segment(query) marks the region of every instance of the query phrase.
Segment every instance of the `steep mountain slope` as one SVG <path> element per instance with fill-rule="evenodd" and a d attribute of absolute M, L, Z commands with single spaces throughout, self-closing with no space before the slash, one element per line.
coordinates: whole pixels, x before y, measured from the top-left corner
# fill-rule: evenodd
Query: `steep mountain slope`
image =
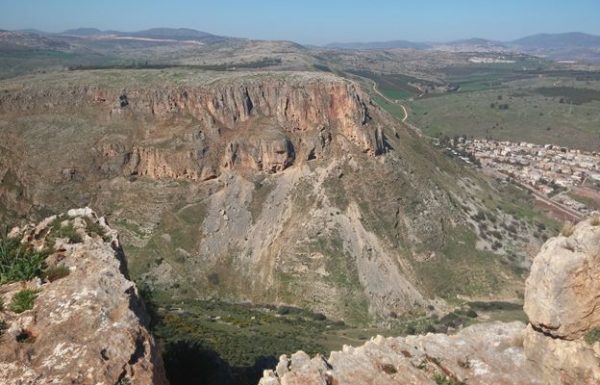
<path fill-rule="evenodd" d="M 0 176 L 13 182 L 3 187 L 22 198 L 0 200 L 6 218 L 60 211 L 69 206 L 90 204 L 122 231 L 124 246 L 131 258 L 132 275 L 154 288 L 167 302 L 187 298 L 217 298 L 260 303 L 282 303 L 304 307 L 352 323 L 365 323 L 404 314 L 422 314 L 462 295 L 480 298 L 515 298 L 522 293 L 521 271 L 529 265 L 528 255 L 540 245 L 534 240 L 542 236 L 535 214 L 507 201 L 497 187 L 443 156 L 380 109 L 353 83 L 329 74 L 295 72 L 230 73 L 163 70 L 131 71 L 76 71 L 43 75 L 2 82 L 0 136 L 20 158 L 1 153 Z"/>

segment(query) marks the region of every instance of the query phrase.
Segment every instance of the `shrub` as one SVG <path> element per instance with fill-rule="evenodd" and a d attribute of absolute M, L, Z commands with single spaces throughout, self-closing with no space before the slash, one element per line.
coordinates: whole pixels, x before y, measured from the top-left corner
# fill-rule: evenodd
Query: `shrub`
<path fill-rule="evenodd" d="M 600 215 L 594 215 L 593 217 L 592 215 L 591 222 L 590 220 L 592 226 L 600 226 Z"/>
<path fill-rule="evenodd" d="M 50 230 L 49 240 L 52 245 L 56 239 L 67 239 L 69 243 L 81 243 L 83 240 L 81 236 L 70 222 L 64 225 L 62 223 L 64 219 L 63 217 L 58 217 L 51 223 L 50 227 L 51 231 Z"/>
<path fill-rule="evenodd" d="M 106 234 L 106 231 L 104 227 L 98 222 L 94 221 L 90 218 L 88 217 L 84 217 L 84 220 L 86 224 L 86 229 L 88 234 L 93 235 L 91 234 L 96 234 L 104 240 L 105 242 L 110 240 Z"/>
<path fill-rule="evenodd" d="M 0 320 L 0 336 L 1 338 L 7 329 L 8 329 L 8 325 L 7 324 L 4 320 Z"/>
<path fill-rule="evenodd" d="M 592 345 L 595 343 L 600 341 L 600 328 L 595 328 L 590 331 L 584 336 L 584 340 L 590 345 Z"/>
<path fill-rule="evenodd" d="M 44 275 L 46 280 L 50 282 L 53 282 L 57 280 L 65 277 L 69 275 L 70 271 L 71 270 L 67 267 L 63 265 L 59 265 L 57 266 L 51 267 L 45 270 Z"/>
<path fill-rule="evenodd" d="M 21 313 L 25 311 L 30 310 L 33 308 L 35 300 L 37 296 L 38 291 L 26 289 L 19 292 L 14 295 L 11 302 L 10 306 L 10 310 L 16 313 Z"/>
<path fill-rule="evenodd" d="M 459 383 L 445 375 L 435 373 L 433 377 L 434 382 L 439 385 L 459 385 Z"/>
<path fill-rule="evenodd" d="M 563 226 L 561 230 L 561 235 L 566 236 L 564 237 L 569 237 L 573 234 L 575 230 L 575 226 L 574 224 L 570 222 L 566 222 Z"/>
<path fill-rule="evenodd" d="M 28 280 L 42 275 L 43 271 L 44 262 L 48 254 L 48 250 L 40 251 L 35 251 L 30 246 L 24 245 L 16 238 L 9 238 L 5 236 L 0 237 L 0 284 L 4 284 L 10 282 Z"/>

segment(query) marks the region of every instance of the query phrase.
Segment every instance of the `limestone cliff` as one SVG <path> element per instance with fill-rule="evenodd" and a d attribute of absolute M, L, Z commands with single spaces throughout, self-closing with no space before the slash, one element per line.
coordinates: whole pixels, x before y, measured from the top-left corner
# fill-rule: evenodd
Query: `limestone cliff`
<path fill-rule="evenodd" d="M 125 172 L 157 178 L 205 180 L 220 174 L 221 169 L 241 169 L 272 172 L 281 171 L 293 164 L 296 159 L 303 161 L 323 155 L 323 147 L 331 141 L 326 138 L 334 136 L 357 146 L 360 151 L 377 154 L 385 150 L 381 134 L 370 121 L 368 97 L 351 82 L 330 75 L 303 73 L 283 73 L 276 76 L 256 75 L 251 77 L 231 76 L 196 85 L 159 84 L 152 87 L 138 84 L 125 89 L 101 84 L 63 84 L 41 89 L 34 85 L 0 96 L 0 111 L 5 113 L 34 112 L 42 111 L 56 113 L 74 108 L 86 109 L 92 107 L 102 111 L 113 120 L 136 118 L 146 121 L 153 120 L 163 126 L 180 124 L 187 119 L 193 120 L 196 128 L 190 133 L 174 139 L 173 130 L 170 134 L 146 131 L 142 144 L 139 137 L 111 143 L 99 150 L 107 158 L 101 162 L 117 157 Z"/>
<path fill-rule="evenodd" d="M 0 298 L 6 306 L 0 309 L 3 333 L 0 339 L 0 382 L 4 385 L 72 384 L 109 385 L 129 383 L 139 385 L 161 385 L 167 383 L 161 359 L 153 340 L 147 329 L 148 316 L 134 284 L 126 278 L 126 263 L 115 231 L 108 227 L 103 218 L 98 218 L 90 209 L 70 210 L 68 215 L 50 217 L 38 224 L 13 229 L 9 236 L 22 238 L 24 243 L 34 248 L 54 247 L 45 262 L 47 267 L 60 267 L 61 275 L 55 274 L 25 282 L 12 283 L 0 286 Z M 31 310 L 14 309 L 15 296 L 26 289 L 36 294 Z M 72 230 L 68 237 L 58 233 L 58 227 Z"/>
<path fill-rule="evenodd" d="M 600 307 L 598 303 L 600 292 L 598 282 L 600 275 L 600 220 L 596 218 L 582 222 L 573 229 L 567 229 L 564 234 L 548 241 L 535 259 L 526 285 L 525 308 L 531 322 L 527 327 L 520 322 L 483 324 L 467 328 L 455 335 L 432 334 L 399 338 L 375 338 L 359 348 L 346 347 L 340 352 L 334 352 L 327 358 L 319 356 L 311 359 L 301 351 L 289 357 L 282 355 L 275 371 L 266 371 L 259 385 L 333 384 L 342 385 L 383 384 L 420 384 L 519 385 L 600 385 Z"/>

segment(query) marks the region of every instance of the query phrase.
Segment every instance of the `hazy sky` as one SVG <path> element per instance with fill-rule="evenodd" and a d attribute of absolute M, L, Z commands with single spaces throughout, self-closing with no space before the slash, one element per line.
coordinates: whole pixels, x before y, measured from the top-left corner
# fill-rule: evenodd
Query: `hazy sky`
<path fill-rule="evenodd" d="M 540 32 L 562 32 L 579 31 L 600 35 L 600 0 L 360 0 L 307 0 L 301 1 L 243 0 L 168 0 L 0 0 L 0 29 L 34 28 L 54 32 L 80 27 L 133 31 L 153 27 L 187 27 L 222 35 L 263 39 L 282 39 L 317 44 L 338 41 L 377 41 L 401 39 L 417 41 L 444 41 L 472 37 L 508 40 Z"/>

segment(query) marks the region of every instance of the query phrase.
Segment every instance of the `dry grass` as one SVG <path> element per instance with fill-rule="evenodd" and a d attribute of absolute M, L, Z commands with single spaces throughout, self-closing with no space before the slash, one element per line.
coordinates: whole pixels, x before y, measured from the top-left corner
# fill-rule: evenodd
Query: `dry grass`
<path fill-rule="evenodd" d="M 573 234 L 575 230 L 575 226 L 574 224 L 570 222 L 566 222 L 563 226 L 561 230 L 561 235 L 566 236 L 564 237 L 569 237 Z"/>
<path fill-rule="evenodd" d="M 592 226 L 600 226 L 600 214 L 592 216 L 590 222 Z"/>

